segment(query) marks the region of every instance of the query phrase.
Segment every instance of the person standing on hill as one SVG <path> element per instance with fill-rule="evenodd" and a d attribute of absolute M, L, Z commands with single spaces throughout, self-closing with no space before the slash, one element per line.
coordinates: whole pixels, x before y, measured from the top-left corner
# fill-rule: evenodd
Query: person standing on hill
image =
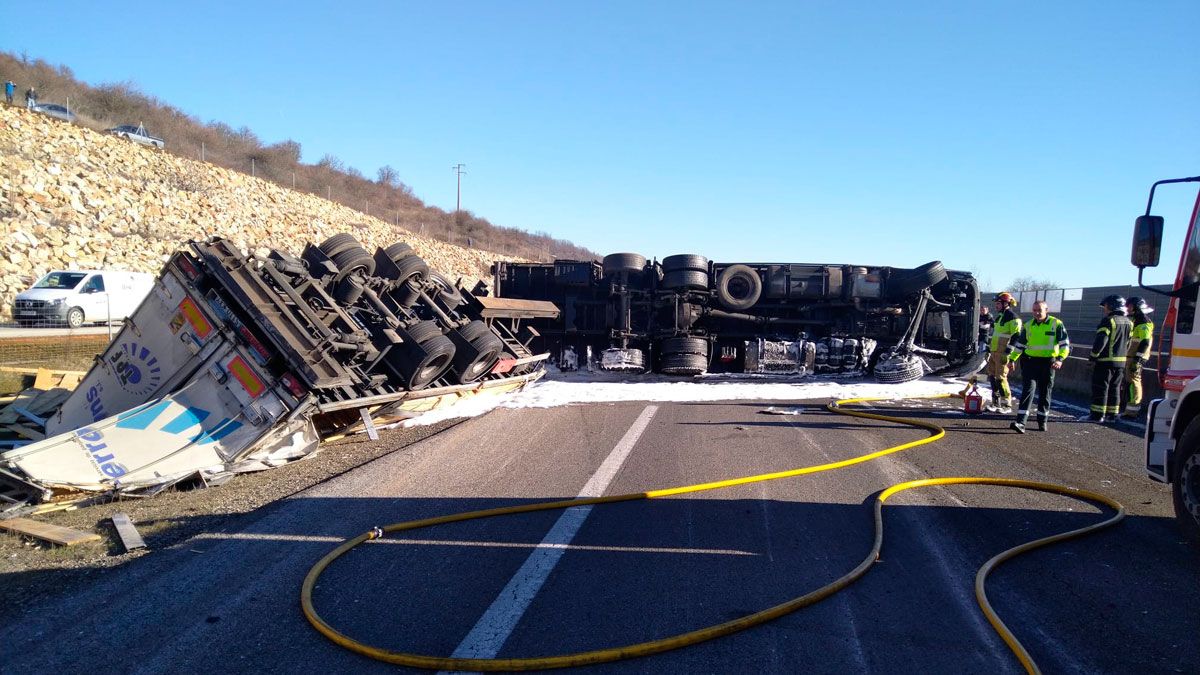
<path fill-rule="evenodd" d="M 36 105 L 37 93 L 35 89 L 31 86 L 26 91 L 24 95 L 27 109 L 31 109 Z"/>
<path fill-rule="evenodd" d="M 1018 302 L 1009 292 L 1002 292 L 993 297 L 997 316 L 994 321 L 989 348 L 990 354 L 988 362 L 987 371 L 992 392 L 992 403 L 988 408 L 989 412 L 1011 413 L 1012 408 L 1011 391 L 1008 381 L 1008 373 L 1015 368 L 1016 363 L 1009 360 L 1009 355 L 1014 351 L 1011 342 L 1021 330 L 1022 320 L 1013 309 Z"/>
<path fill-rule="evenodd" d="M 1089 419 L 1098 422 L 1115 422 L 1120 410 L 1119 404 L 1121 388 L 1133 324 L 1126 315 L 1125 298 L 1114 294 L 1105 297 L 1099 305 L 1104 308 L 1106 315 L 1099 324 L 1090 356 L 1093 366 L 1092 396 Z"/>
<path fill-rule="evenodd" d="M 12 105 L 13 103 L 15 92 L 15 83 L 8 79 L 5 83 L 5 95 L 7 104 Z"/>
<path fill-rule="evenodd" d="M 1127 404 L 1121 416 L 1129 419 L 1135 419 L 1140 415 L 1143 392 L 1142 383 L 1142 371 L 1148 361 L 1152 345 L 1154 324 L 1147 316 L 1154 311 L 1142 297 L 1133 296 L 1126 301 L 1126 310 L 1132 321 L 1133 326 L 1125 366 L 1125 378 L 1128 383 L 1128 393 Z"/>

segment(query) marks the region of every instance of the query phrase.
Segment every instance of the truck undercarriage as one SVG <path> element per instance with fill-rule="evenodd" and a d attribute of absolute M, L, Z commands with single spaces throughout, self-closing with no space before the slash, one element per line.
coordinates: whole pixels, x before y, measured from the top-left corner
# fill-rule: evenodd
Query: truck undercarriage
<path fill-rule="evenodd" d="M 852 265 L 712 262 L 700 255 L 674 255 L 657 262 L 629 252 L 607 255 L 602 262 L 561 260 L 551 263 L 497 263 L 493 268 L 496 296 L 553 302 L 562 312 L 557 318 L 532 321 L 538 335 L 533 343 L 567 365 L 585 358 L 603 370 L 690 375 L 712 372 L 784 373 L 799 374 L 867 371 L 883 382 L 903 382 L 930 373 L 961 375 L 979 370 L 985 355 L 977 349 L 979 289 L 971 273 L 945 270 L 938 261 L 913 269 Z"/>

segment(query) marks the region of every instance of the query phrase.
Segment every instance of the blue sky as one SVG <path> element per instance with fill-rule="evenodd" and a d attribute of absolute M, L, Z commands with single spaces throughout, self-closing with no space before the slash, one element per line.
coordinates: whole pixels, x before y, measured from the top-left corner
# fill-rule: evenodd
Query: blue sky
<path fill-rule="evenodd" d="M 818 2 L 740 3 L 681 2 L 229 3 L 0 2 L 0 49 L 67 65 L 87 83 L 126 81 L 202 119 L 252 128 L 264 141 L 298 140 L 309 163 L 330 152 L 369 176 L 388 163 L 425 202 L 452 210 L 455 199 L 454 163 L 464 163 L 463 206 L 495 223 L 567 238 L 598 252 L 699 253 L 716 259 L 914 265 L 938 258 L 953 268 L 974 270 L 991 289 L 1024 275 L 1047 278 L 1066 286 L 1130 283 L 1137 277 L 1128 262 L 1131 229 L 1154 179 L 1200 174 L 1200 2 Z M 1179 187 L 1161 192 L 1155 211 L 1168 219 L 1164 265 L 1146 275 L 1151 282 L 1170 281 L 1196 189 Z"/>

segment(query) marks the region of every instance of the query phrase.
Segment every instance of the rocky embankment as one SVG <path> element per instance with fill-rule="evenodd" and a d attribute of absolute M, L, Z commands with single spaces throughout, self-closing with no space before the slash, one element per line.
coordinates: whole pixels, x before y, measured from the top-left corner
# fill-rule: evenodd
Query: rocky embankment
<path fill-rule="evenodd" d="M 203 162 L 185 159 L 15 107 L 0 106 L 0 315 L 0 319 L 9 319 L 14 296 L 51 269 L 115 269 L 157 273 L 170 254 L 189 240 L 217 236 L 228 238 L 247 253 L 264 253 L 272 247 L 298 254 L 306 241 L 317 243 L 338 232 L 352 232 L 369 250 L 398 241 L 408 242 L 431 266 L 453 280 L 461 276 L 468 287 L 487 276 L 492 261 L 511 257 L 465 248 L 424 237 L 336 203 Z"/>

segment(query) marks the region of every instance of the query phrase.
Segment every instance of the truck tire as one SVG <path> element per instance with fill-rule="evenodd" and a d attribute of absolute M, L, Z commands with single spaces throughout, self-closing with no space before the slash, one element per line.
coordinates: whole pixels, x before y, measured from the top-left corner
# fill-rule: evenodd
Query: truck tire
<path fill-rule="evenodd" d="M 360 272 L 365 276 L 369 276 L 374 272 L 376 264 L 374 259 L 362 246 L 350 246 L 330 256 L 332 262 L 338 267 L 339 271 L 334 280 L 334 284 L 347 277 Z"/>
<path fill-rule="evenodd" d="M 83 310 L 78 307 L 71 307 L 66 314 L 66 322 L 69 328 L 79 328 L 83 325 L 85 318 Z"/>
<path fill-rule="evenodd" d="M 1186 428 L 1178 444 L 1178 455 L 1175 460 L 1171 485 L 1174 509 L 1177 521 L 1182 532 L 1187 539 L 1194 544 L 1200 544 L 1200 415 L 1193 418 Z"/>
<path fill-rule="evenodd" d="M 338 233 L 331 236 L 316 247 L 328 257 L 332 259 L 335 254 L 347 249 L 356 247 L 361 248 L 361 244 L 352 234 L 346 233 Z"/>
<path fill-rule="evenodd" d="M 695 376 L 706 372 L 708 363 L 707 357 L 696 354 L 687 353 L 663 354 L 660 364 L 660 372 L 671 375 Z"/>
<path fill-rule="evenodd" d="M 440 328 L 436 322 L 431 320 L 426 320 L 417 322 L 411 325 L 406 329 L 413 341 L 419 344 L 428 342 L 438 336 L 443 334 Z"/>
<path fill-rule="evenodd" d="M 732 310 L 745 310 L 754 306 L 760 298 L 762 291 L 762 280 L 754 269 L 746 265 L 737 264 L 724 269 L 718 277 L 716 283 L 716 292 L 718 300 L 725 308 Z"/>
<path fill-rule="evenodd" d="M 429 268 L 427 263 L 422 259 L 415 255 L 410 255 L 394 262 L 398 270 L 393 280 L 399 282 L 399 286 L 403 286 L 417 276 L 424 277 L 429 274 Z M 411 306 L 415 299 L 415 294 L 410 298 L 404 294 L 400 294 L 404 297 L 398 301 L 405 306 Z"/>
<path fill-rule="evenodd" d="M 877 381 L 887 384 L 897 384 L 916 380 L 923 376 L 925 367 L 922 358 L 914 354 L 903 355 L 889 354 L 883 354 L 874 365 L 873 374 Z"/>
<path fill-rule="evenodd" d="M 447 337 L 439 333 L 427 342 L 400 346 L 388 355 L 389 363 L 401 378 L 404 388 L 413 391 L 423 389 L 443 374 L 451 365 L 456 350 L 452 341 Z"/>
<path fill-rule="evenodd" d="M 914 294 L 944 281 L 948 276 L 944 267 L 940 261 L 933 261 L 912 270 L 906 271 L 894 271 L 888 280 L 888 296 L 892 298 L 903 298 Z"/>
<path fill-rule="evenodd" d="M 612 276 L 622 272 L 634 274 L 642 272 L 646 264 L 646 260 L 644 256 L 634 253 L 616 253 L 605 256 L 602 263 L 603 271 L 605 277 Z"/>
<path fill-rule="evenodd" d="M 673 270 L 665 272 L 662 281 L 662 287 L 666 289 L 684 289 L 707 290 L 709 286 L 709 274 L 705 271 L 689 270 Z"/>
<path fill-rule="evenodd" d="M 664 273 L 673 271 L 688 270 L 703 272 L 707 274 L 709 270 L 709 260 L 704 256 L 689 254 L 678 254 L 664 257 L 661 264 Z"/>
<path fill-rule="evenodd" d="M 451 367 L 452 379 L 461 384 L 468 384 L 479 379 L 491 371 L 499 360 L 504 350 L 504 344 L 502 340 L 488 329 L 472 339 L 467 339 L 464 331 L 479 322 L 474 322 L 459 330 L 459 335 L 470 343 L 477 353 L 473 355 L 468 352 L 459 352 L 456 356 L 454 362 Z"/>
<path fill-rule="evenodd" d="M 971 356 L 962 364 L 955 366 L 949 366 L 937 374 L 949 377 L 966 377 L 979 372 L 984 366 L 989 355 L 985 352 L 979 352 Z"/>
<path fill-rule="evenodd" d="M 384 252 L 387 257 L 395 263 L 402 259 L 409 256 L 414 255 L 413 249 L 407 244 L 403 242 L 396 242 L 384 248 Z"/>
<path fill-rule="evenodd" d="M 448 309 L 454 310 L 465 302 L 459 290 L 446 277 L 435 271 L 429 271 L 426 278 L 433 283 L 438 289 L 437 294 Z"/>
<path fill-rule="evenodd" d="M 707 339 L 696 337 L 675 337 L 663 339 L 660 345 L 660 353 L 664 355 L 671 354 L 693 354 L 702 356 L 706 358 L 709 354 L 709 343 Z"/>
<path fill-rule="evenodd" d="M 490 328 L 481 320 L 473 320 L 458 330 L 460 336 L 469 343 L 485 335 L 493 334 Z"/>

